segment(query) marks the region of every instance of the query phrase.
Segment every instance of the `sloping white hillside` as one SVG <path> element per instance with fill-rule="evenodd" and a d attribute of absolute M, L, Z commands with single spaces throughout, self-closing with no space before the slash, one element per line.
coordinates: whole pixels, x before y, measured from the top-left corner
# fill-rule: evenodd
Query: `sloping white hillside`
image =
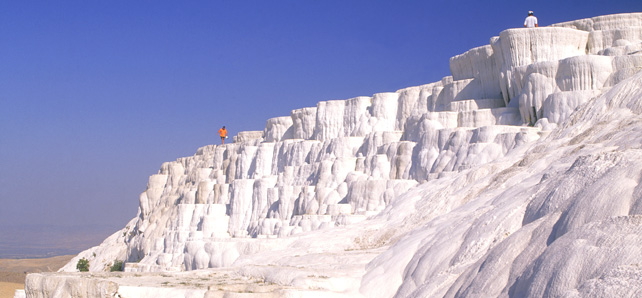
<path fill-rule="evenodd" d="M 230 145 L 201 147 L 194 156 L 163 164 L 159 173 L 150 177 L 147 190 L 140 196 L 139 215 L 98 247 L 84 251 L 61 271 L 74 272 L 78 258 L 89 258 L 93 280 L 77 273 L 29 274 L 26 292 L 36 298 L 51 293 L 119 293 L 122 297 L 172 295 L 191 297 L 245 297 L 252 294 L 263 297 L 490 297 L 501 296 L 524 297 L 642 296 L 642 114 L 642 13 L 595 17 L 542 28 L 505 30 L 488 44 L 451 58 L 451 75 L 438 82 L 368 97 L 320 102 L 317 106 L 292 111 L 290 116 L 269 119 L 263 132 L 241 132 Z M 126 260 L 125 274 L 101 274 L 114 260 Z"/>

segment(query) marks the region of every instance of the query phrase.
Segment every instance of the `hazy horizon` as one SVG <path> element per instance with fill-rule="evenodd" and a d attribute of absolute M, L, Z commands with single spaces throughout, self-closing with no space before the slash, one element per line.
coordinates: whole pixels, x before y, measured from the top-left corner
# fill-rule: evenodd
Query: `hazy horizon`
<path fill-rule="evenodd" d="M 13 226 L 3 226 L 0 230 L 0 259 L 10 259 L 43 258 L 64 255 L 75 255 L 82 251 L 99 244 L 106 238 L 121 229 L 122 227 L 114 225 L 78 225 L 74 226 L 70 225 L 61 225 L 57 226 L 43 225 L 17 225 Z"/>

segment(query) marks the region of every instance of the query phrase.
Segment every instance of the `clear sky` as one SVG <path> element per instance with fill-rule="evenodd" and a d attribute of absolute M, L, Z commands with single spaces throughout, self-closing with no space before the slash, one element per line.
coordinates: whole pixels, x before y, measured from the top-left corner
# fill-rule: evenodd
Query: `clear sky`
<path fill-rule="evenodd" d="M 433 82 L 449 75 L 448 59 L 472 48 L 488 44 L 490 38 L 509 28 L 521 27 L 528 10 L 534 10 L 541 26 L 577 19 L 615 13 L 642 12 L 642 0 L 582 1 L 429 1 L 409 0 L 387 1 L 226 0 L 222 1 L 1 1 L 0 11 L 0 226 L 25 225 L 106 225 L 119 228 L 136 215 L 139 194 L 145 190 L 148 177 L 157 172 L 163 162 L 194 154 L 198 147 L 221 142 L 215 132 L 225 124 L 231 135 L 248 130 L 263 130 L 266 119 L 288 115 L 292 109 L 314 106 L 319 101 L 365 96 Z"/>

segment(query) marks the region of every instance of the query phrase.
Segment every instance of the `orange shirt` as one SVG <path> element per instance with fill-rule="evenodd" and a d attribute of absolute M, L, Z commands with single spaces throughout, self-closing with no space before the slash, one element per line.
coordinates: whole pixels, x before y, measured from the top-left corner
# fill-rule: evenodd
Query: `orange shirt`
<path fill-rule="evenodd" d="M 221 137 L 226 137 L 227 135 L 227 130 L 223 128 L 221 128 L 218 132 Z"/>

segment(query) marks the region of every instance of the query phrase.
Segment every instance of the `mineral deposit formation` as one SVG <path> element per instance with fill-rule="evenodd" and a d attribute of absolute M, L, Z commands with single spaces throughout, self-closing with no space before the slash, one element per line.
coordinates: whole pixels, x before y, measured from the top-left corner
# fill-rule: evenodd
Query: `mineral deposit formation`
<path fill-rule="evenodd" d="M 240 132 L 230 144 L 199 147 L 195 155 L 164 163 L 139 198 L 138 215 L 100 245 L 81 253 L 57 274 L 29 274 L 25 294 L 32 297 L 496 297 L 642 297 L 642 31 L 642 12 L 594 17 L 537 28 L 509 29 L 490 39 L 490 43 L 450 58 L 451 74 L 440 81 L 373 96 L 319 102 L 316 106 L 293 110 L 286 116 L 268 119 L 264 131 Z M 74 273 L 80 257 L 89 260 L 91 273 Z M 107 273 L 115 261 L 124 261 L 124 273 Z"/>

